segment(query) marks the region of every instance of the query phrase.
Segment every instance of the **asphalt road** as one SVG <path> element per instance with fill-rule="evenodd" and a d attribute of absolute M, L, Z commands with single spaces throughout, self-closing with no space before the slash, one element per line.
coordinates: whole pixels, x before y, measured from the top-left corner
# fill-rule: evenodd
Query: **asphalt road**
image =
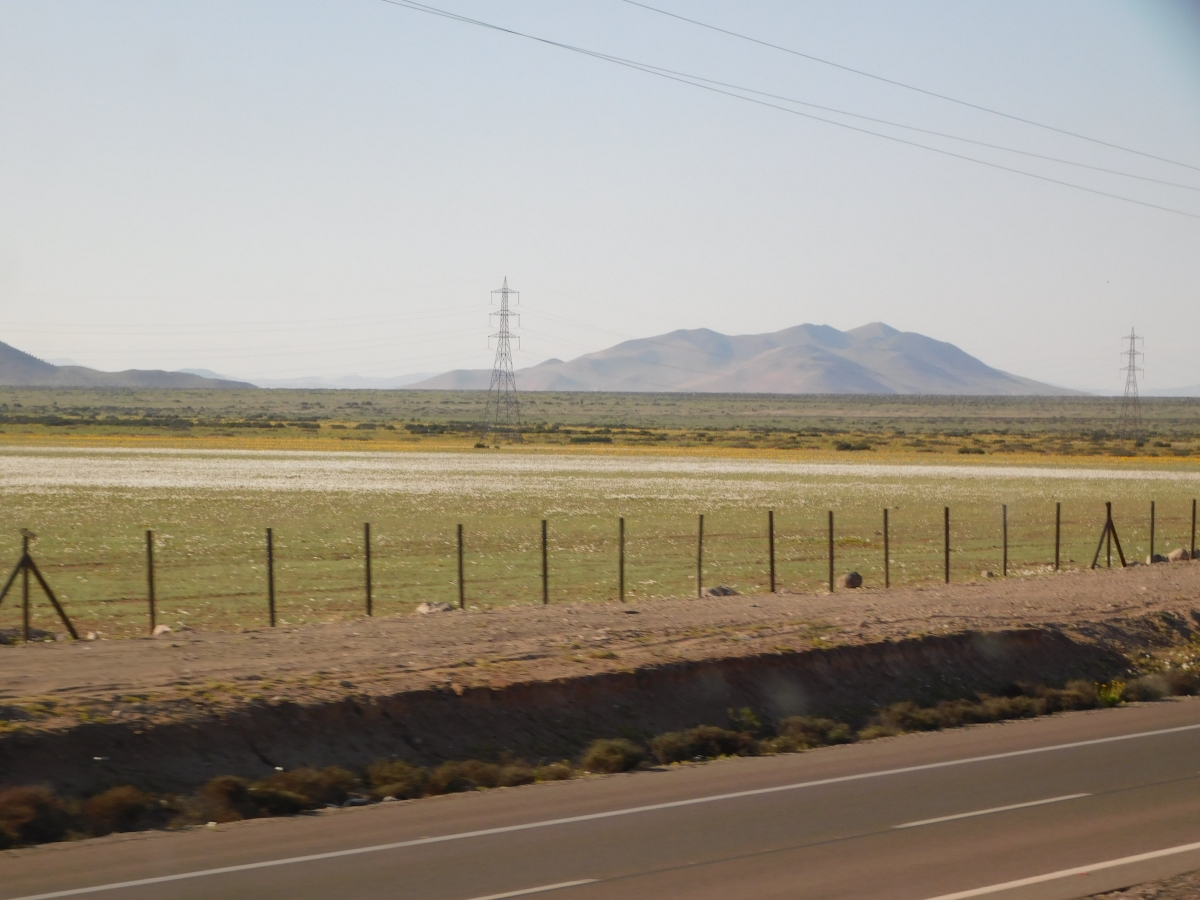
<path fill-rule="evenodd" d="M 0 900 L 59 897 L 283 900 L 385 898 L 412 900 L 477 900 L 529 896 L 558 900 L 758 898 L 1000 898 L 1072 898 L 1200 868 L 1200 700 L 1186 700 L 899 738 L 770 758 L 729 760 L 656 772 L 598 778 L 167 833 L 123 836 L 0 853 Z"/>

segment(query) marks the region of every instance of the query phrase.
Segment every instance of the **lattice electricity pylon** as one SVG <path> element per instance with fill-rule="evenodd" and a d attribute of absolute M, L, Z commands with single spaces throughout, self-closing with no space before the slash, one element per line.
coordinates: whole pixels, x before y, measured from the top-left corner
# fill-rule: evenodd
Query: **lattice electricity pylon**
<path fill-rule="evenodd" d="M 78 640 L 77 632 L 34 562 L 29 553 L 29 541 L 37 536 L 26 529 L 22 529 L 22 555 L 16 566 L 0 591 L 0 604 L 18 576 L 22 575 L 22 640 L 28 643 L 29 637 L 30 604 L 29 573 L 33 574 L 63 622 L 72 638 Z"/>
<path fill-rule="evenodd" d="M 493 438 L 502 433 L 509 435 L 515 441 L 521 441 L 521 422 L 515 375 L 513 365 L 509 319 L 516 316 L 519 326 L 519 315 L 509 310 L 509 298 L 514 296 L 519 306 L 519 292 L 509 289 L 506 276 L 501 289 L 491 292 L 495 303 L 495 295 L 499 294 L 499 310 L 489 315 L 499 317 L 499 330 L 488 337 L 496 339 L 496 355 L 490 383 L 485 415 L 485 427 Z"/>
<path fill-rule="evenodd" d="M 1128 337 L 1129 349 L 1121 354 L 1128 361 L 1122 370 L 1126 373 L 1126 382 L 1118 431 L 1118 438 L 1130 437 L 1137 441 L 1143 437 L 1143 428 L 1137 379 L 1137 373 L 1145 371 L 1137 366 L 1137 357 L 1145 355 L 1137 350 L 1137 342 L 1144 339 L 1137 337 L 1132 328 Z"/>

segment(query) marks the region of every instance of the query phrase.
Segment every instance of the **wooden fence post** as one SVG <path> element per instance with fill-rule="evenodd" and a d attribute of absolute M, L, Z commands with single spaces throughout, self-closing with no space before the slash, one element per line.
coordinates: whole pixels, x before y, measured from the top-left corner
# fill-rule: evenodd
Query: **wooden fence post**
<path fill-rule="evenodd" d="M 950 584 L 950 509 L 948 506 L 944 508 L 944 579 L 946 584 Z"/>
<path fill-rule="evenodd" d="M 620 602 L 625 603 L 625 521 L 623 517 L 619 517 L 619 529 L 618 578 L 619 596 Z"/>
<path fill-rule="evenodd" d="M 1192 499 L 1191 533 L 1190 556 L 1194 559 L 1196 555 L 1195 547 L 1196 535 L 1197 503 L 1196 499 Z"/>
<path fill-rule="evenodd" d="M 541 520 L 541 555 L 542 595 L 543 605 L 548 605 L 549 600 L 548 577 L 548 542 L 547 519 Z"/>
<path fill-rule="evenodd" d="M 464 575 L 463 552 L 463 526 L 460 522 L 457 526 L 457 575 L 459 606 L 460 610 L 465 608 L 465 594 Z"/>
<path fill-rule="evenodd" d="M 1002 571 L 1003 577 L 1007 577 L 1008 571 L 1008 533 L 1007 510 L 1007 504 L 1002 504 L 1002 530 L 1003 534 L 1002 539 Z"/>
<path fill-rule="evenodd" d="M 267 528 L 266 532 L 267 546 L 268 603 L 269 607 L 269 623 L 271 627 L 275 627 L 276 621 L 275 587 L 274 578 L 273 547 L 273 532 L 271 528 Z"/>
<path fill-rule="evenodd" d="M 834 543 L 834 514 L 831 509 L 828 513 L 828 582 L 830 594 L 835 591 L 835 566 Z"/>
<path fill-rule="evenodd" d="M 776 594 L 776 574 L 775 551 L 775 538 L 773 510 L 768 510 L 768 538 L 769 560 L 769 570 L 770 592 Z"/>
<path fill-rule="evenodd" d="M 704 527 L 704 514 L 699 514 L 698 531 L 697 558 L 696 570 L 697 598 L 703 597 L 703 549 Z"/>
<path fill-rule="evenodd" d="M 1152 500 L 1150 504 L 1150 527 L 1149 554 L 1150 562 L 1153 562 L 1155 543 L 1155 501 Z"/>
<path fill-rule="evenodd" d="M 885 588 L 890 588 L 890 559 L 889 536 L 889 510 L 885 507 L 883 511 L 883 534 L 884 556 L 884 572 Z"/>
<path fill-rule="evenodd" d="M 1056 502 L 1055 539 L 1054 567 L 1055 571 L 1060 571 L 1060 551 L 1061 529 L 1061 502 Z"/>
<path fill-rule="evenodd" d="M 152 530 L 147 530 L 145 534 L 146 545 L 149 613 L 149 633 L 153 635 L 156 625 L 156 608 L 153 536 Z"/>
<path fill-rule="evenodd" d="M 27 564 L 22 567 L 22 641 L 28 643 L 29 639 L 30 625 L 29 571 Z M 29 543 L 29 536 L 22 535 L 22 560 L 27 561 L 29 557 L 28 551 Z"/>
<path fill-rule="evenodd" d="M 365 579 L 365 587 L 366 613 L 368 617 L 373 616 L 372 578 L 371 559 L 371 548 L 370 523 L 364 523 Z"/>

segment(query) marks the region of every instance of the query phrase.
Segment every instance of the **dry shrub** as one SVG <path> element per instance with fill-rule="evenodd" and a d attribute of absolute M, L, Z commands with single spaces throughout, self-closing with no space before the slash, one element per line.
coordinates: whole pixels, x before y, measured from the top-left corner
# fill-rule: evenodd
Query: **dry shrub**
<path fill-rule="evenodd" d="M 569 780 L 574 777 L 575 773 L 574 769 L 566 762 L 552 763 L 536 767 L 533 772 L 535 781 L 539 782 Z"/>
<path fill-rule="evenodd" d="M 190 817 L 205 821 L 222 823 L 257 817 L 260 813 L 259 803 L 251 796 L 249 781 L 235 776 L 218 776 L 207 783 L 198 791 L 189 809 Z"/>
<path fill-rule="evenodd" d="M 160 827 L 165 824 L 169 809 L 153 796 L 132 786 L 126 785 L 112 788 L 88 799 L 83 803 L 82 812 L 83 821 L 91 834 L 99 836 L 117 832 L 125 832 Z"/>
<path fill-rule="evenodd" d="M 1195 672 L 1172 669 L 1165 673 L 1165 677 L 1170 693 L 1174 695 L 1194 695 L 1200 692 L 1200 679 Z"/>
<path fill-rule="evenodd" d="M 372 795 L 378 799 L 389 796 L 398 799 L 412 799 L 424 795 L 429 776 L 426 770 L 399 759 L 381 760 L 368 767 L 367 773 Z"/>
<path fill-rule="evenodd" d="M 1087 709 L 1118 703 L 1127 687 L 1121 682 L 1114 682 L 1110 685 L 1098 685 L 1081 680 L 1070 682 L 1064 689 L 1033 685 L 1010 685 L 1000 697 L 982 694 L 974 700 L 956 700 L 944 701 L 935 707 L 921 707 L 908 700 L 880 709 L 864 729 L 858 733 L 861 740 L 909 732 L 934 730 L 1013 719 L 1035 717 L 1061 711 Z"/>
<path fill-rule="evenodd" d="M 311 809 L 319 805 L 308 798 L 288 790 L 266 786 L 257 783 L 249 786 L 248 791 L 250 797 L 258 807 L 260 813 L 271 816 L 293 815 L 303 811 Z"/>
<path fill-rule="evenodd" d="M 805 716 L 794 716 L 783 719 L 779 724 L 777 737 L 767 740 L 764 748 L 772 752 L 789 752 L 830 745 L 854 742 L 857 738 L 854 732 L 847 724 L 826 718 Z"/>
<path fill-rule="evenodd" d="M 499 765 L 476 760 L 445 762 L 432 771 L 426 789 L 429 794 L 442 794 L 475 790 L 481 787 L 493 787 L 499 780 Z"/>
<path fill-rule="evenodd" d="M 1167 679 L 1158 675 L 1145 675 L 1127 683 L 1123 695 L 1124 699 L 1132 701 L 1155 701 L 1160 700 L 1172 693 Z"/>
<path fill-rule="evenodd" d="M 635 768 L 646 758 L 647 754 L 644 748 L 625 738 L 599 739 L 592 742 L 584 753 L 580 766 L 586 771 L 599 774 L 607 774 L 630 771 Z"/>
<path fill-rule="evenodd" d="M 64 839 L 76 824 L 76 817 L 72 808 L 54 794 L 48 786 L 33 785 L 9 788 L 0 792 L 0 849 L 23 845 L 58 841 Z"/>
<path fill-rule="evenodd" d="M 277 772 L 261 780 L 254 785 L 255 791 L 265 794 L 270 792 L 290 794 L 300 798 L 310 807 L 328 804 L 341 805 L 360 784 L 359 779 L 352 773 L 340 767 L 333 766 L 322 769 L 308 767 L 282 772 Z"/>
<path fill-rule="evenodd" d="M 757 750 L 757 744 L 750 735 L 714 726 L 702 725 L 685 731 L 665 733 L 652 739 L 650 743 L 651 751 L 660 763 L 667 764 L 688 760 L 695 760 L 734 755 L 753 755 Z"/>

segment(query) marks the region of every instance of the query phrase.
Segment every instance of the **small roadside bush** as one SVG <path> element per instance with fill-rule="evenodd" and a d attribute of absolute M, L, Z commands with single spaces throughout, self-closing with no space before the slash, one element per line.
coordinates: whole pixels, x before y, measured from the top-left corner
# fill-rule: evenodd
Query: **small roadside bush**
<path fill-rule="evenodd" d="M 1195 672 L 1173 669 L 1165 673 L 1164 677 L 1171 694 L 1188 696 L 1200 693 L 1200 679 Z"/>
<path fill-rule="evenodd" d="M 757 744 L 750 735 L 714 726 L 703 725 L 683 731 L 666 733 L 653 738 L 650 743 L 651 752 L 660 763 L 667 764 L 689 760 L 707 759 L 721 756 L 752 755 L 757 752 Z"/>
<path fill-rule="evenodd" d="M 234 776 L 218 776 L 205 784 L 197 793 L 191 806 L 192 817 L 205 821 L 221 823 L 231 822 L 257 817 L 260 813 L 259 803 L 250 795 L 250 783 L 245 779 Z"/>
<path fill-rule="evenodd" d="M 647 755 L 644 748 L 625 738 L 594 740 L 585 752 L 581 761 L 581 767 L 586 771 L 599 774 L 606 774 L 630 771 L 644 761 Z"/>
<path fill-rule="evenodd" d="M 805 716 L 794 716 L 783 719 L 779 724 L 777 737 L 768 741 L 769 748 L 774 752 L 787 752 L 837 744 L 856 742 L 857 737 L 852 729 L 845 723 L 826 718 Z"/>
<path fill-rule="evenodd" d="M 111 788 L 84 801 L 82 808 L 82 819 L 90 833 L 97 836 L 118 832 L 143 830 L 165 824 L 165 806 L 153 796 L 132 786 L 127 785 Z"/>
<path fill-rule="evenodd" d="M 1157 675 L 1144 675 L 1128 683 L 1125 687 L 1123 694 L 1124 699 L 1130 701 L 1155 701 L 1163 699 L 1171 693 L 1170 686 L 1165 678 Z"/>
<path fill-rule="evenodd" d="M 76 817 L 72 808 L 54 794 L 50 788 L 42 785 L 33 785 L 9 788 L 0 792 L 0 850 L 23 845 L 58 841 L 64 839 L 76 824 Z"/>
<path fill-rule="evenodd" d="M 482 788 L 508 787 L 534 782 L 534 770 L 521 762 L 503 765 L 475 760 L 444 762 L 430 772 L 426 787 L 426 793 L 432 795 L 476 790 Z"/>
<path fill-rule="evenodd" d="M 367 773 L 372 795 L 379 799 L 390 796 L 398 800 L 418 798 L 424 794 L 429 775 L 426 770 L 399 759 L 378 761 L 367 768 Z"/>
<path fill-rule="evenodd" d="M 536 767 L 533 772 L 535 781 L 540 782 L 569 780 L 575 776 L 575 772 L 570 765 L 564 762 L 552 763 Z"/>
<path fill-rule="evenodd" d="M 329 804 L 342 805 L 350 794 L 360 786 L 359 779 L 352 773 L 342 767 L 332 766 L 322 769 L 305 767 L 290 771 L 277 772 L 255 783 L 254 788 L 265 796 L 270 792 L 290 794 L 302 798 L 309 807 Z"/>

